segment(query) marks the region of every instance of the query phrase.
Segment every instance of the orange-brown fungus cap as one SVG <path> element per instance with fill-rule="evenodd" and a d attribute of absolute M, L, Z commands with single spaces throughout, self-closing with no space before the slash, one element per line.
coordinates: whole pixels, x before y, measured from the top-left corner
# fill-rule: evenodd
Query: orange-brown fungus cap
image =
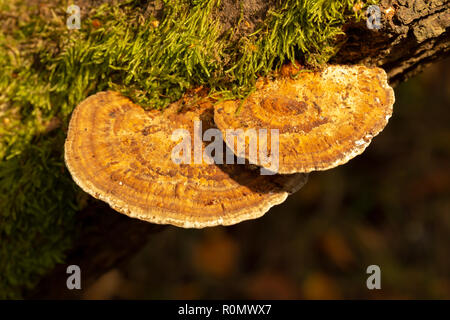
<path fill-rule="evenodd" d="M 189 106 L 181 102 L 173 104 L 163 112 L 155 111 L 145 111 L 117 93 L 111 92 L 102 92 L 86 99 L 74 110 L 70 123 L 65 148 L 65 160 L 75 182 L 85 191 L 93 196 L 106 202 L 114 209 L 129 216 L 155 223 L 197 228 L 218 225 L 229 225 L 261 216 L 272 206 L 283 202 L 289 193 L 296 191 L 306 182 L 306 174 L 266 176 L 260 175 L 258 170 L 252 169 L 247 165 L 222 165 L 208 164 L 203 160 L 198 164 L 176 164 L 171 157 L 172 150 L 180 141 L 171 141 L 172 133 L 177 129 L 187 129 L 194 140 L 194 120 L 202 120 L 203 131 L 213 125 L 213 106 L 206 98 Z"/>
<path fill-rule="evenodd" d="M 262 129 L 279 129 L 279 164 L 278 173 L 308 172 L 316 170 L 325 170 L 343 164 L 364 151 L 373 137 L 383 130 L 392 114 L 394 99 L 393 89 L 388 85 L 386 72 L 379 68 L 370 68 L 362 66 L 329 66 L 320 72 L 309 72 L 305 71 L 297 73 L 294 79 L 289 76 L 282 76 L 273 80 L 263 79 L 258 82 L 256 91 L 247 98 L 242 105 L 236 101 L 224 101 L 215 106 L 215 123 L 222 132 L 227 144 L 237 153 L 230 139 L 236 139 L 225 134 L 227 129 L 247 128 Z M 250 138 L 236 137 L 246 143 L 246 154 L 238 154 L 249 158 L 248 146 Z M 258 157 L 256 164 L 267 167 Z"/>

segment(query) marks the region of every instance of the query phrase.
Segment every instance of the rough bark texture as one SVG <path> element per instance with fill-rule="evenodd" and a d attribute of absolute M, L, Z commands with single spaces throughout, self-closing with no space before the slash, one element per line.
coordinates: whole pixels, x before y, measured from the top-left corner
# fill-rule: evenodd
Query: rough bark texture
<path fill-rule="evenodd" d="M 392 8 L 392 14 L 383 15 L 383 28 L 377 31 L 366 28 L 363 23 L 347 26 L 347 39 L 334 62 L 347 63 L 361 63 L 379 66 L 385 69 L 390 80 L 391 85 L 395 85 L 406 80 L 420 71 L 434 61 L 448 57 L 450 46 L 449 30 L 450 24 L 450 1 L 440 0 L 403 0 L 391 1 L 383 0 L 381 4 L 382 12 Z"/>
<path fill-rule="evenodd" d="M 345 26 L 346 35 L 341 49 L 332 62 L 339 63 L 360 63 L 379 66 L 385 69 L 392 85 L 396 85 L 414 75 L 431 63 L 449 56 L 450 1 L 440 0 L 397 0 L 391 1 L 383 0 L 381 4 L 382 11 L 388 13 L 383 15 L 383 27 L 377 31 L 367 29 L 365 22 Z M 73 249 L 69 252 L 66 263 L 59 265 L 39 283 L 36 289 L 29 293 L 28 297 L 39 299 L 51 298 L 55 299 L 80 298 L 82 290 L 67 290 L 65 285 L 67 277 L 66 269 L 71 263 L 81 266 L 84 288 L 88 287 L 101 275 L 134 254 L 148 240 L 148 236 L 165 228 L 130 218 L 116 213 L 105 204 L 94 203 L 77 216 L 82 232 Z M 258 20 L 258 17 L 266 15 L 260 10 L 249 10 L 246 14 L 246 21 Z M 226 22 L 234 21 L 228 12 Z M 268 0 L 252 0 L 252 2 L 265 2 Z M 151 12 L 153 3 L 148 5 Z M 233 1 L 225 1 L 228 6 Z"/>

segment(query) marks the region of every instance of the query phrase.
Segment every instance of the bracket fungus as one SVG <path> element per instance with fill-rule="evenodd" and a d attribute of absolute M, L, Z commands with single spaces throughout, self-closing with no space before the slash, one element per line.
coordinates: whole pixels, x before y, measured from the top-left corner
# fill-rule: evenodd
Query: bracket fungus
<path fill-rule="evenodd" d="M 248 130 L 227 136 L 226 131 L 239 128 L 278 129 L 278 173 L 308 172 L 329 169 L 345 163 L 365 150 L 373 137 L 383 130 L 392 114 L 394 101 L 393 89 L 389 86 L 384 69 L 361 66 L 351 66 L 331 65 L 319 72 L 300 71 L 292 78 L 292 69 L 287 68 L 289 74 L 278 77 L 272 80 L 265 78 L 258 80 L 257 89 L 241 104 L 234 100 L 224 101 L 215 105 L 214 120 L 229 148 L 239 156 L 247 158 L 250 162 L 265 167 L 269 167 L 259 157 L 251 158 L 248 152 L 250 141 L 258 140 L 255 131 Z M 266 141 L 257 141 L 258 149 L 264 148 L 270 152 L 271 146 L 265 145 Z M 245 149 L 236 150 L 239 143 L 245 144 Z"/>
<path fill-rule="evenodd" d="M 258 170 L 248 165 L 228 164 L 218 165 L 207 161 L 203 156 L 198 163 L 177 163 L 172 160 L 171 153 L 179 141 L 171 138 L 174 130 L 181 129 L 195 136 L 194 120 L 202 120 L 203 130 L 213 127 L 213 106 L 210 100 L 202 99 L 186 103 L 185 99 L 173 104 L 163 111 L 145 111 L 139 106 L 117 93 L 108 91 L 99 93 L 88 98 L 78 105 L 72 114 L 65 146 L 65 158 L 66 164 L 75 182 L 85 191 L 95 197 L 106 202 L 114 209 L 129 216 L 155 223 L 168 224 L 189 228 L 199 228 L 217 225 L 230 225 L 245 220 L 260 217 L 271 207 L 284 201 L 289 194 L 299 189 L 306 182 L 307 174 L 278 175 L 268 176 L 260 175 Z"/>

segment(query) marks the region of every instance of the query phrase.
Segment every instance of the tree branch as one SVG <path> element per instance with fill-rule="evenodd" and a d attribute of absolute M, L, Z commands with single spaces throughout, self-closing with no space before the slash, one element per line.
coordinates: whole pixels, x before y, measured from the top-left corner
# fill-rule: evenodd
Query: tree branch
<path fill-rule="evenodd" d="M 450 24 L 450 1 L 436 0 L 425 1 L 421 0 L 397 0 L 391 1 L 383 0 L 380 7 L 384 14 L 383 28 L 377 31 L 368 29 L 364 22 L 346 26 L 346 41 L 333 62 L 340 63 L 359 63 L 381 67 L 387 71 L 391 84 L 395 86 L 416 74 L 431 63 L 449 56 L 450 44 L 449 30 Z"/>
<path fill-rule="evenodd" d="M 434 61 L 448 57 L 449 53 L 450 1 L 436 0 L 407 0 L 387 1 L 383 0 L 381 6 L 382 12 L 390 12 L 394 14 L 384 20 L 382 29 L 374 31 L 367 28 L 365 22 L 345 26 L 346 37 L 338 54 L 331 62 L 338 63 L 359 63 L 383 67 L 386 71 L 393 86 L 414 75 Z M 79 290 L 70 291 L 66 287 L 66 269 L 69 264 L 80 265 L 83 275 L 83 286 L 88 288 L 99 276 L 128 258 L 147 242 L 149 236 L 165 228 L 129 218 L 114 211 L 105 204 L 96 202 L 77 215 L 81 230 L 80 236 L 76 241 L 75 247 L 69 252 L 67 262 L 58 266 L 43 279 L 34 291 L 27 295 L 32 298 L 52 298 L 56 299 L 79 298 L 81 294 Z"/>

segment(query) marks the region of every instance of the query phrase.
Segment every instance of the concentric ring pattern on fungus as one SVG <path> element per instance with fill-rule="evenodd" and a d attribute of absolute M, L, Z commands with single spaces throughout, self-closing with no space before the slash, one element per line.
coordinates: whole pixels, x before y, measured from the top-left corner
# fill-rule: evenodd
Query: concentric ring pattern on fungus
<path fill-rule="evenodd" d="M 361 66 L 332 65 L 319 72 L 302 71 L 295 76 L 281 76 L 271 80 L 264 78 L 258 81 L 257 88 L 243 103 L 233 100 L 221 102 L 215 105 L 214 121 L 221 131 L 228 146 L 239 156 L 249 159 L 249 140 L 258 139 L 256 135 L 259 129 L 278 130 L 279 135 L 278 162 L 278 173 L 308 172 L 329 169 L 345 163 L 363 152 L 370 143 L 373 137 L 383 130 L 392 114 L 394 101 L 394 93 L 388 82 L 384 69 Z M 239 136 L 226 134 L 227 130 L 234 130 L 238 128 L 257 129 L 242 131 Z M 271 145 L 266 145 L 266 140 L 262 140 L 258 142 L 258 149 L 271 151 Z M 258 157 L 251 162 L 264 167 L 270 166 Z M 240 143 L 246 143 L 245 152 L 235 147 Z M 237 137 L 238 144 L 233 144 Z"/>

